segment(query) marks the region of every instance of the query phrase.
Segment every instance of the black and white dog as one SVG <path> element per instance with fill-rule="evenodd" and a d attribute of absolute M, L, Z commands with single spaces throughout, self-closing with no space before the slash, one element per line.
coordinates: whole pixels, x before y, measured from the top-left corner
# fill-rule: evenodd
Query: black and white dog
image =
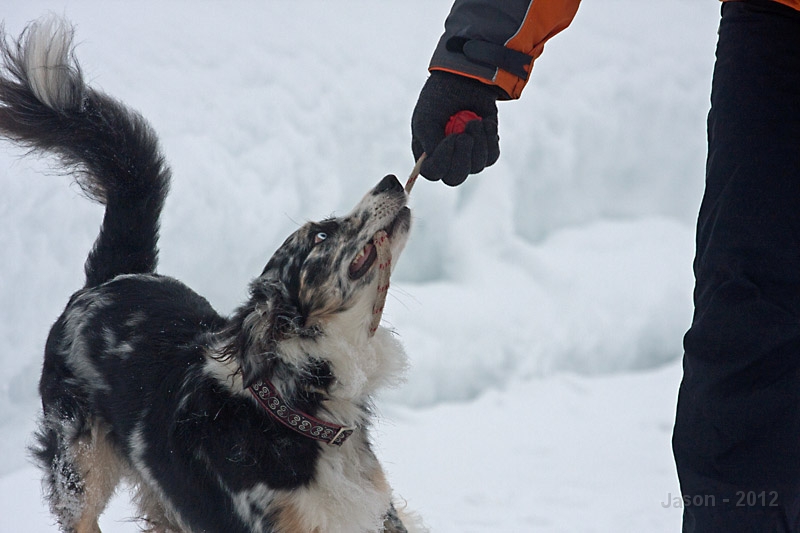
<path fill-rule="evenodd" d="M 171 176 L 158 147 L 156 136 L 142 117 L 85 84 L 72 49 L 73 28 L 55 16 L 30 25 L 17 41 L 0 34 L 4 68 L 0 73 L 0 134 L 26 148 L 57 155 L 89 197 L 106 205 L 102 227 L 85 265 L 86 283 L 72 297 L 48 335 L 40 389 L 44 409 L 34 453 L 45 473 L 46 498 L 62 529 L 69 532 L 99 532 L 97 520 L 121 479 L 132 482 L 144 527 L 156 532 L 402 532 L 413 529 L 393 506 L 392 493 L 370 443 L 371 398 L 379 387 L 396 381 L 407 363 L 403 349 L 390 331 L 375 327 L 374 308 L 390 265 L 378 257 L 399 257 L 411 226 L 406 194 L 395 176 L 387 176 L 360 201 L 349 215 L 303 225 L 282 244 L 250 286 L 250 298 L 229 318 L 221 317 L 203 298 L 177 280 L 156 274 L 159 219 Z"/>

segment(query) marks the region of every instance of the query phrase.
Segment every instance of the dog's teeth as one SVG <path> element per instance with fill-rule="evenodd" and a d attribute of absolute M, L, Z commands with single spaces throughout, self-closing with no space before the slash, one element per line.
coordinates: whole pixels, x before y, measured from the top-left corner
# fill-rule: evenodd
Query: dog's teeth
<path fill-rule="evenodd" d="M 355 273 L 359 272 L 360 269 L 364 268 L 369 269 L 365 265 L 370 261 L 375 247 L 373 243 L 369 242 L 365 246 L 364 248 L 360 250 L 351 263 L 349 269 L 351 276 Z"/>
<path fill-rule="evenodd" d="M 370 253 L 373 246 L 373 243 L 368 243 L 365 247 L 360 250 L 351 263 L 354 266 L 358 265 L 364 261 L 366 256 Z"/>

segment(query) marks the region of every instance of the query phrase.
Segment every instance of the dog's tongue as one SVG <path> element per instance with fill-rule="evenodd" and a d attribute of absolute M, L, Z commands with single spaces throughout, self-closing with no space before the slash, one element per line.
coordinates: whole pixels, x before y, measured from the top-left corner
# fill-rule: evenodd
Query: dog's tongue
<path fill-rule="evenodd" d="M 376 298 L 373 307 L 372 318 L 368 335 L 373 336 L 380 324 L 388 290 L 391 271 L 391 249 L 388 234 L 384 231 L 378 231 L 373 238 L 373 244 L 377 252 L 378 272 L 378 284 Z"/>

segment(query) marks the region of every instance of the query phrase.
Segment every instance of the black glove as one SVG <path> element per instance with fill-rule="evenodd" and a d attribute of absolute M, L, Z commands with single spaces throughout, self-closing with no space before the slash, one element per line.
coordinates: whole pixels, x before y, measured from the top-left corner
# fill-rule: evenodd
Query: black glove
<path fill-rule="evenodd" d="M 474 174 L 495 163 L 499 156 L 499 142 L 496 100 L 502 95 L 502 90 L 466 77 L 440 71 L 433 71 L 423 87 L 412 116 L 412 150 L 416 161 L 425 152 L 427 156 L 421 167 L 421 175 L 432 181 L 442 180 L 446 185 L 455 186 L 461 184 L 469 174 Z M 445 127 L 450 117 L 463 110 L 473 111 L 483 119 L 468 122 L 463 133 L 445 136 Z"/>

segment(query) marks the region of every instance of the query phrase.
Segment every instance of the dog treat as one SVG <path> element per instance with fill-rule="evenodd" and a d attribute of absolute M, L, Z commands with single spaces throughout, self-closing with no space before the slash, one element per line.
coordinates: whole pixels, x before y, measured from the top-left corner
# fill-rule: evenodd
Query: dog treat
<path fill-rule="evenodd" d="M 384 231 L 378 231 L 373 239 L 373 243 L 377 251 L 378 271 L 378 284 L 376 298 L 373 308 L 372 320 L 369 331 L 370 336 L 374 335 L 380 323 L 390 282 L 391 266 L 391 249 L 387 233 Z"/>
<path fill-rule="evenodd" d="M 407 195 L 410 195 L 412 189 L 420 173 L 421 166 L 427 154 L 423 153 L 417 161 L 408 179 L 404 188 Z"/>

